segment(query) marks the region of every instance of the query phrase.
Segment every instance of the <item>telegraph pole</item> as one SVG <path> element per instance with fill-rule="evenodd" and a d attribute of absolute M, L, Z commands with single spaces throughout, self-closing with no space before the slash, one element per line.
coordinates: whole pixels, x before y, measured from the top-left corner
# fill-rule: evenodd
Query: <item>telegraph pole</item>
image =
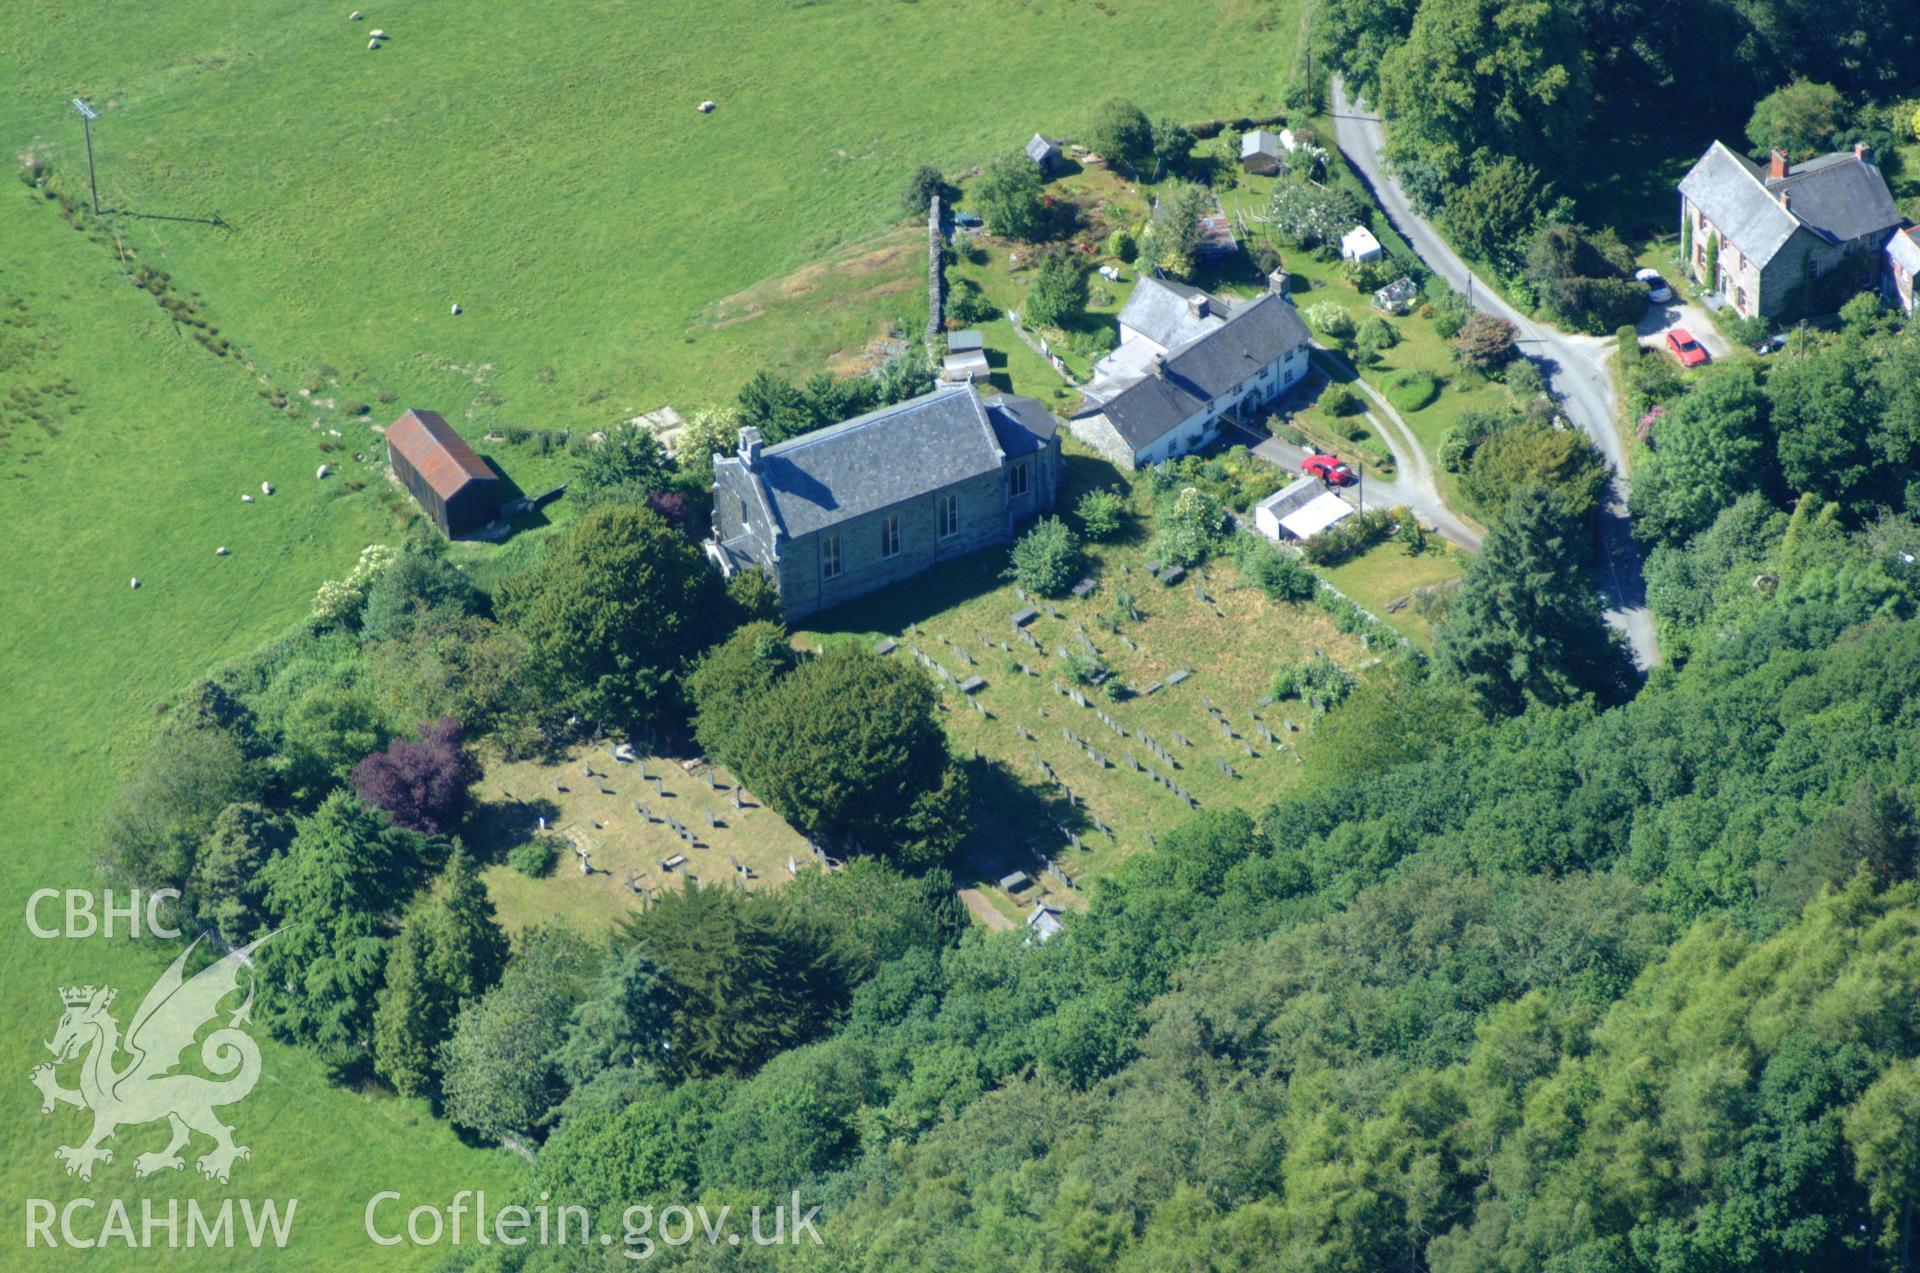
<path fill-rule="evenodd" d="M 97 114 L 82 98 L 74 97 L 71 102 L 83 119 L 83 128 L 85 132 L 92 206 L 95 216 L 101 215 L 99 204 L 90 126 L 92 121 L 97 118 Z"/>

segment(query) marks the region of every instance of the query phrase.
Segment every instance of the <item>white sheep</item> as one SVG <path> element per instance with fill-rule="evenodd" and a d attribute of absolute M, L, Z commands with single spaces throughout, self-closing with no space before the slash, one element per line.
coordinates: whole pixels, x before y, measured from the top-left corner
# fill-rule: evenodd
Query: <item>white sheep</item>
<path fill-rule="evenodd" d="M 141 585 L 141 581 L 137 576 L 130 579 L 130 589 L 137 590 Z"/>
<path fill-rule="evenodd" d="M 323 480 L 330 475 L 331 470 L 328 464 L 323 463 L 318 468 L 316 472 L 316 478 Z"/>
<path fill-rule="evenodd" d="M 262 493 L 271 496 L 274 492 L 274 488 L 271 482 L 263 481 L 261 485 Z"/>

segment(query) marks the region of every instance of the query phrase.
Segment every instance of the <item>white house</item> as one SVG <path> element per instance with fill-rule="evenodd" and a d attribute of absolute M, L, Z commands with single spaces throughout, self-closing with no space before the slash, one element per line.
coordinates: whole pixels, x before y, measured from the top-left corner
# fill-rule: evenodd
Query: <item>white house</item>
<path fill-rule="evenodd" d="M 1356 226 L 1341 238 L 1341 255 L 1343 259 L 1363 262 L 1377 260 L 1384 255 L 1382 246 L 1372 232 L 1366 226 Z"/>
<path fill-rule="evenodd" d="M 1218 438 L 1223 423 L 1239 414 L 1251 414 L 1291 389 L 1307 373 L 1310 336 L 1291 304 L 1277 292 L 1228 305 L 1196 289 L 1143 278 L 1120 316 L 1121 346 L 1096 368 L 1096 379 L 1083 390 L 1087 402 L 1069 421 L 1074 433 L 1118 466 L 1131 470 L 1199 450 Z"/>

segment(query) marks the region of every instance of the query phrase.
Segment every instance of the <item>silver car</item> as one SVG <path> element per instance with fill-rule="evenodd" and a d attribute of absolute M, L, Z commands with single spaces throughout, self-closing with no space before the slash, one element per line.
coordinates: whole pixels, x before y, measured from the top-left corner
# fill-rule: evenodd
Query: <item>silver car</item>
<path fill-rule="evenodd" d="M 1671 288 L 1657 271 L 1650 268 L 1643 268 L 1636 272 L 1635 279 L 1647 285 L 1649 302 L 1653 304 L 1665 304 L 1673 300 L 1674 294 Z"/>

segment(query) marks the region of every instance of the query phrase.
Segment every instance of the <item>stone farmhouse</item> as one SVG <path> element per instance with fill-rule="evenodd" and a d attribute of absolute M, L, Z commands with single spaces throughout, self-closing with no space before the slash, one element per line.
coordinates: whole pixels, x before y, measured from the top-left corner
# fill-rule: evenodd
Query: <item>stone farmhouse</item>
<path fill-rule="evenodd" d="M 712 535 L 704 549 L 725 574 L 759 568 L 776 584 L 785 618 L 796 620 L 1015 536 L 1019 526 L 1054 507 L 1062 475 L 1057 422 L 1041 403 L 1023 396 L 983 394 L 972 383 L 947 387 L 775 445 L 763 446 L 757 429 L 742 428 L 736 454 L 716 457 Z"/>
<path fill-rule="evenodd" d="M 1227 301 L 1186 285 L 1142 277 L 1119 316 L 1121 345 L 1095 368 L 1095 379 L 1083 391 L 1086 401 L 1069 422 L 1075 435 L 1127 471 L 1192 453 L 1216 440 L 1224 424 L 1254 413 L 1292 388 L 1307 374 L 1310 334 L 1281 291 L 1285 276 L 1277 274 L 1269 292 L 1251 300 Z"/>
<path fill-rule="evenodd" d="M 1792 164 L 1784 151 L 1775 150 L 1764 169 L 1717 141 L 1680 182 L 1682 243 L 1689 275 L 1716 293 L 1741 317 L 1796 317 L 1830 311 L 1856 292 L 1877 288 L 1892 265 L 1886 249 L 1902 221 L 1884 179 L 1865 146 Z"/>

